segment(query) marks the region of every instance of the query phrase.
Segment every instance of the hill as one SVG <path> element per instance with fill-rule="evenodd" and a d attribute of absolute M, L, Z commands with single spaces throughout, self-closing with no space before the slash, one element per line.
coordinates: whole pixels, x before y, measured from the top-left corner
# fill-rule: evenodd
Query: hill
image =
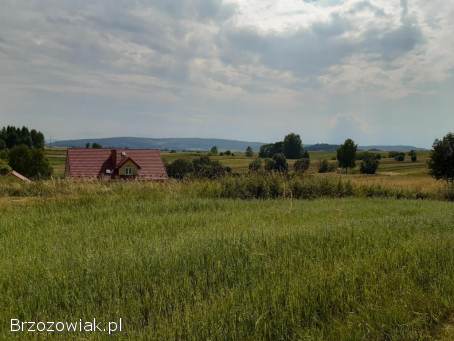
<path fill-rule="evenodd" d="M 182 151 L 186 150 L 190 151 L 205 150 L 209 150 L 212 146 L 216 146 L 221 151 L 229 150 L 234 151 L 244 151 L 249 145 L 257 152 L 263 143 L 221 139 L 199 138 L 152 138 L 130 137 L 113 137 L 111 138 L 99 138 L 89 139 L 67 140 L 57 141 L 50 144 L 53 147 L 84 147 L 88 143 L 100 143 L 103 147 L 124 148 L 157 148 L 163 150 L 175 150 Z"/>
<path fill-rule="evenodd" d="M 192 151 L 204 151 L 208 150 L 213 146 L 217 146 L 220 151 L 230 150 L 233 151 L 244 151 L 248 146 L 252 147 L 254 151 L 258 151 L 264 143 L 212 138 L 154 138 L 132 137 L 113 137 L 109 138 L 104 138 L 82 139 L 56 141 L 48 145 L 52 147 L 84 147 L 88 143 L 100 143 L 103 147 L 122 148 L 155 148 L 163 150 Z M 359 146 L 359 150 L 369 150 L 371 149 L 383 151 L 391 151 L 406 152 L 412 150 L 423 150 L 414 146 L 398 145 L 391 146 L 381 145 L 374 145 L 372 146 Z M 336 151 L 339 145 L 333 144 L 320 143 L 304 146 L 309 151 L 317 151 L 332 152 Z"/>

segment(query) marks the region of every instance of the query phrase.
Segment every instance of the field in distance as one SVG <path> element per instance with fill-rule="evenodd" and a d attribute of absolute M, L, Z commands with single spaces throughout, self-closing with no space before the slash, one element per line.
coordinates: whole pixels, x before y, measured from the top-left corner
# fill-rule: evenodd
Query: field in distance
<path fill-rule="evenodd" d="M 383 159 L 380 162 L 377 174 L 372 176 L 358 174 L 358 166 L 352 174 L 342 176 L 349 179 L 353 182 L 361 184 L 377 184 L 382 186 L 397 187 L 406 189 L 410 187 L 418 190 L 431 191 L 439 191 L 443 184 L 432 179 L 428 173 L 427 164 L 427 160 L 429 156 L 429 152 L 418 152 L 418 158 L 417 162 L 411 162 L 407 156 L 406 160 L 402 162 L 397 161 L 392 158 L 387 158 L 388 152 L 382 152 Z M 211 156 L 214 160 L 219 160 L 223 165 L 231 167 L 234 172 L 243 173 L 247 173 L 249 164 L 255 157 L 247 157 L 242 153 L 235 153 L 235 155 Z M 54 173 L 56 177 L 63 177 L 66 154 L 66 149 L 61 148 L 46 149 L 46 155 L 54 169 Z M 334 164 L 335 164 L 335 152 L 310 152 L 311 164 L 308 174 L 312 174 L 318 176 L 339 176 L 334 173 L 326 174 L 317 174 L 319 160 L 325 159 Z M 179 158 L 188 159 L 193 159 L 207 154 L 202 152 L 179 152 L 175 153 L 165 152 L 161 152 L 162 157 L 165 162 L 171 162 Z M 293 160 L 288 160 L 290 169 L 294 162 Z"/>

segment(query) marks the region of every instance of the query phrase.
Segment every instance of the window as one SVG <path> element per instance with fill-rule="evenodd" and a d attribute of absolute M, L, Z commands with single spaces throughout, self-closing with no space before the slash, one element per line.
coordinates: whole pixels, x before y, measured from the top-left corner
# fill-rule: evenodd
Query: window
<path fill-rule="evenodd" d="M 131 167 L 125 167 L 125 175 L 129 176 L 133 175 L 133 171 Z"/>

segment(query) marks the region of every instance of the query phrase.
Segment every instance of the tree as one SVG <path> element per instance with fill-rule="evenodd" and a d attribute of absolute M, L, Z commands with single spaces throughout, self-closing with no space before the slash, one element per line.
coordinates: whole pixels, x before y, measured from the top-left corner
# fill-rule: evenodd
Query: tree
<path fill-rule="evenodd" d="M 214 147 L 211 147 L 209 154 L 214 155 L 218 155 L 218 150 L 217 146 L 212 146 Z"/>
<path fill-rule="evenodd" d="M 33 128 L 30 132 L 30 136 L 32 144 L 33 147 L 36 148 L 43 149 L 45 145 L 45 141 L 44 136 L 41 132 L 39 132 L 34 129 Z"/>
<path fill-rule="evenodd" d="M 292 133 L 285 136 L 283 143 L 283 153 L 287 159 L 298 159 L 302 157 L 303 153 L 303 148 L 302 141 L 299 135 Z"/>
<path fill-rule="evenodd" d="M 259 157 L 264 158 L 272 158 L 274 154 L 283 153 L 283 142 L 276 142 L 276 143 L 261 145 L 259 153 Z"/>
<path fill-rule="evenodd" d="M 252 172 L 259 172 L 262 168 L 262 160 L 259 158 L 258 158 L 254 160 L 249 164 L 249 171 Z"/>
<path fill-rule="evenodd" d="M 175 178 L 178 179 L 183 179 L 191 174 L 194 170 L 194 168 L 192 162 L 188 160 L 184 159 L 177 159 L 170 164 L 166 165 L 167 172 L 169 177 Z"/>
<path fill-rule="evenodd" d="M 208 178 L 212 179 L 220 177 L 225 175 L 231 172 L 231 169 L 228 167 L 224 167 L 220 162 L 215 160 L 211 160 L 208 156 L 203 156 L 192 161 L 194 171 L 194 175 L 201 178 Z"/>
<path fill-rule="evenodd" d="M 49 177 L 52 173 L 52 168 L 49 163 L 47 159 L 45 158 L 43 150 L 39 149 L 32 149 L 24 145 L 18 145 L 11 149 L 8 156 L 9 164 L 11 168 L 28 177 L 38 179 L 44 179 Z"/>
<path fill-rule="evenodd" d="M 430 173 L 436 180 L 444 179 L 447 183 L 452 185 L 454 182 L 454 133 L 449 133 L 440 140 L 438 139 L 434 142 L 428 163 Z"/>
<path fill-rule="evenodd" d="M 308 158 L 302 158 L 298 160 L 297 160 L 294 165 L 294 171 L 301 174 L 305 172 L 309 168 L 310 164 L 310 159 Z"/>
<path fill-rule="evenodd" d="M 375 174 L 377 170 L 379 163 L 379 162 L 374 155 L 369 155 L 371 156 L 364 157 L 361 163 L 360 168 L 360 172 L 363 174 Z"/>
<path fill-rule="evenodd" d="M 88 141 L 85 145 L 85 149 L 86 147 L 87 149 L 91 147 L 91 145 Z"/>
<path fill-rule="evenodd" d="M 246 149 L 245 154 L 246 157 L 253 157 L 254 153 L 252 148 L 249 145 Z"/>
<path fill-rule="evenodd" d="M 412 162 L 416 162 L 417 160 L 417 155 L 415 150 L 411 150 L 408 154 L 409 155 Z"/>
<path fill-rule="evenodd" d="M 345 172 L 348 173 L 348 168 L 354 168 L 356 164 L 355 160 L 356 160 L 357 145 L 356 145 L 352 139 L 347 139 L 337 150 L 337 159 L 340 167 L 345 169 Z"/>
<path fill-rule="evenodd" d="M 0 139 L 0 150 L 2 150 L 6 149 L 6 143 L 1 137 Z"/>
<path fill-rule="evenodd" d="M 102 145 L 98 143 L 94 142 L 96 143 L 92 143 L 92 148 L 95 149 L 101 149 L 102 147 Z"/>

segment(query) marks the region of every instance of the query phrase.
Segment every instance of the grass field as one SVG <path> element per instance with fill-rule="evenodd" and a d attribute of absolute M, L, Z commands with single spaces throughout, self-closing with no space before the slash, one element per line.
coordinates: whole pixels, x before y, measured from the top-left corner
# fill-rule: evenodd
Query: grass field
<path fill-rule="evenodd" d="M 97 319 L 107 321 L 124 318 L 124 331 L 121 336 L 132 339 L 240 340 L 428 340 L 452 336 L 449 322 L 454 312 L 454 203 L 432 201 L 357 199 L 325 199 L 308 201 L 282 200 L 252 201 L 204 198 L 184 190 L 182 185 L 130 184 L 103 185 L 85 184 L 86 189 L 44 198 L 0 198 L 0 319 L 2 323 L 0 339 L 11 337 L 7 323 L 12 317 L 30 321 Z M 103 339 L 103 334 L 84 335 L 92 339 Z"/>

